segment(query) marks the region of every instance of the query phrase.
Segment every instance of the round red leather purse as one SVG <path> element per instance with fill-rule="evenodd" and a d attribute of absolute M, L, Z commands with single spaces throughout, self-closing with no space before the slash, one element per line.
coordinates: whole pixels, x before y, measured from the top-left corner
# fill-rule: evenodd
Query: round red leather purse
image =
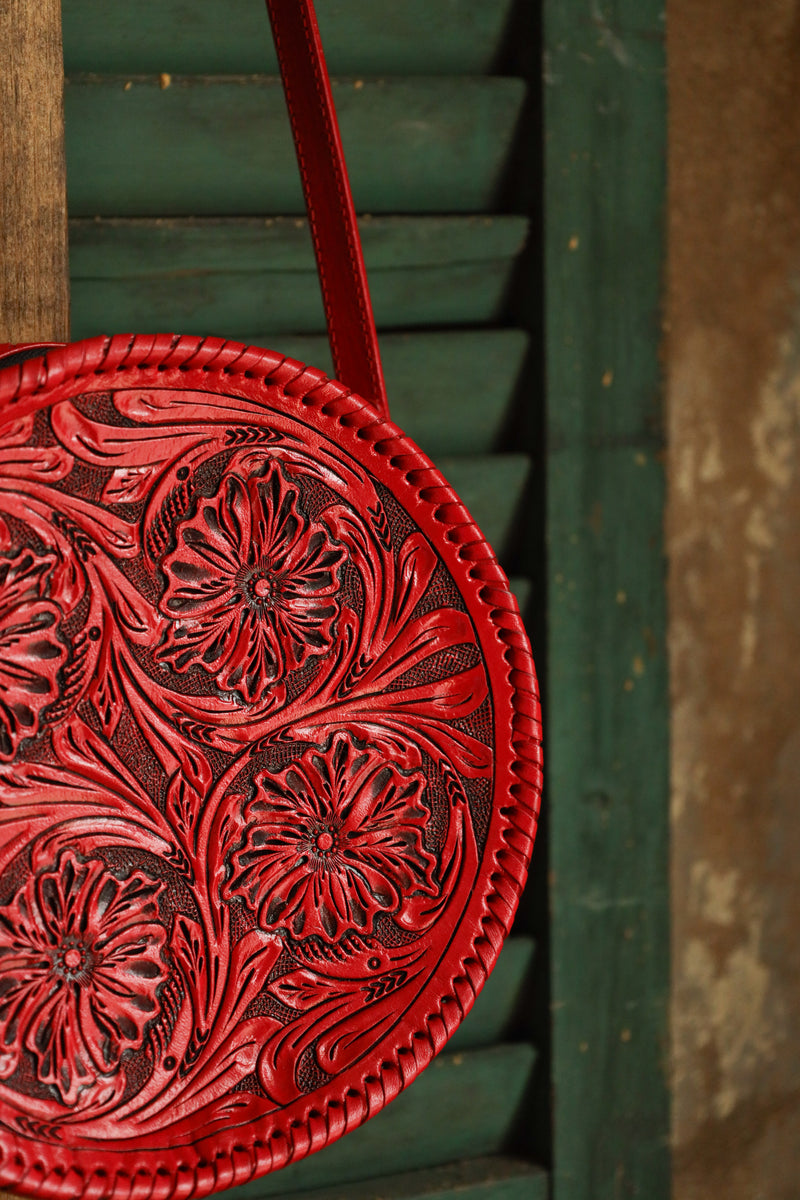
<path fill-rule="evenodd" d="M 469 1010 L 509 930 L 530 858 L 540 795 L 540 723 L 533 663 L 518 611 L 494 555 L 437 469 L 388 419 L 358 236 L 313 12 L 307 0 L 274 0 L 270 4 L 320 269 L 338 381 L 277 353 L 211 338 L 125 335 L 53 347 L 10 348 L 0 362 L 0 1186 L 43 1197 L 199 1197 L 246 1181 L 325 1146 L 378 1111 L 424 1068 Z"/>

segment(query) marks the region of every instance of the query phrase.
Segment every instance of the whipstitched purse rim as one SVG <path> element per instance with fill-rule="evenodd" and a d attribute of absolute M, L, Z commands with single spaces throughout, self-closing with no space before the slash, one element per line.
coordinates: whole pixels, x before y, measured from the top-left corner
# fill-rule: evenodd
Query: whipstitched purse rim
<path fill-rule="evenodd" d="M 316 1151 L 375 1114 L 430 1062 L 470 1009 L 510 929 L 530 860 L 541 796 L 541 724 L 534 665 L 518 608 L 493 552 L 440 472 L 388 418 L 367 291 L 345 317 L 338 342 L 371 392 L 370 403 L 344 384 L 281 354 L 217 338 L 121 334 L 0 356 L 0 647 L 10 627 L 33 657 L 41 704 L 31 689 L 14 713 L 0 702 L 0 805 L 20 841 L 0 846 L 0 863 L 14 877 L 0 885 L 0 967 L 9 961 L 2 931 L 51 897 L 55 932 L 26 976 L 19 967 L 17 1026 L 10 1025 L 8 994 L 0 997 L 0 1032 L 20 1045 L 0 1058 L 0 1186 L 43 1197 L 197 1197 L 240 1184 Z M 122 758 L 120 726 L 135 711 L 149 722 L 162 767 L 176 755 L 161 819 Z M 138 913 L 140 983 L 119 1002 L 104 1044 L 90 1003 L 109 1003 L 100 947 L 128 936 Z M 134 1137 L 136 1095 L 123 1091 L 132 1062 L 144 1075 L 143 1090 L 188 1106 L 161 1145 L 156 1122 Z M 384 1031 L 339 1071 L 295 1094 L 298 1066 L 284 1043 L 296 1037 L 306 1060 L 368 1035 Z M 39 1035 L 45 985 L 79 1030 L 56 1067 Z M 320 72 L 320 52 L 311 4 L 274 2 L 272 21 L 304 19 L 282 35 L 304 39 L 312 72 Z M 291 805 L 304 840 L 292 897 L 264 857 L 262 828 L 286 864 Z M 294 680 L 326 678 L 332 672 L 322 709 L 280 730 L 278 716 L 292 710 Z M 95 911 L 95 938 L 66 935 L 65 905 L 117 892 Z M 104 809 L 116 774 L 146 832 L 141 843 Z M 280 560 L 288 614 L 281 641 L 266 614 Z M 205 1061 L 222 1082 L 253 1061 L 251 1092 L 194 1079 Z M 232 580 L 216 609 L 196 591 L 215 587 L 204 561 Z M 104 662 L 133 688 L 124 704 L 103 691 Z M 92 1133 L 92 1103 L 103 1121 L 126 1111 L 124 1136 Z M 163 880 L 156 862 L 170 819 L 179 835 Z M 69 808 L 82 769 L 98 808 Z M 336 793 L 325 809 L 299 794 L 312 779 Z M 165 897 L 179 894 L 184 876 L 191 895 L 167 929 Z M 41 798 L 30 809 L 29 849 L 20 850 L 26 787 Z M 225 715 L 206 734 L 192 712 L 218 704 Z M 189 962 L 191 930 L 203 928 L 205 962 Z M 213 994 L 217 1024 L 201 1029 L 202 997 Z M 365 279 L 359 246 L 350 242 L 347 271 Z M 261 551 L 259 562 L 230 530 L 246 528 Z M 159 695 L 136 700 L 140 667 Z M 211 959 L 234 982 L 213 993 Z M 217 779 L 240 779 L 249 792 L 221 791 Z M 196 858 L 206 794 L 212 817 Z M 192 907 L 222 896 L 217 918 Z M 230 616 L 235 587 L 249 623 Z M 355 223 L 348 191 L 337 219 Z M 217 882 L 197 882 L 213 859 Z M 99 832 L 88 827 L 92 811 L 105 813 Z M 22 932 L 18 960 L 33 962 Z M 271 672 L 267 686 L 247 656 Z M 416 947 L 414 920 L 429 930 Z M 331 254 L 314 234 L 322 266 Z M 190 594 L 198 620 L 183 617 Z M 180 713 L 167 710 L 172 687 Z"/>

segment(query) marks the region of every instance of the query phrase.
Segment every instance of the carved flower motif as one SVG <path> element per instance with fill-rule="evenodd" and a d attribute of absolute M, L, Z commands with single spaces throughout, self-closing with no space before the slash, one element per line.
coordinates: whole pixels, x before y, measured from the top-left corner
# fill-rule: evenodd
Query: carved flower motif
<path fill-rule="evenodd" d="M 142 1046 L 146 1025 L 158 1012 L 157 989 L 167 973 L 162 957 L 167 932 L 158 919 L 157 895 L 163 886 L 136 871 L 121 881 L 98 860 L 80 861 L 72 851 L 63 851 L 55 866 L 30 877 L 11 903 L 0 908 L 0 1079 L 12 1076 L 25 1050 L 34 1056 L 39 1081 L 56 1089 L 65 1105 L 75 1105 L 81 1092 L 116 1072 L 123 1052 Z"/>
<path fill-rule="evenodd" d="M 243 479 L 233 471 L 226 474 L 214 498 L 200 501 L 195 515 L 179 524 L 176 549 L 163 562 L 167 583 L 160 610 L 172 620 L 158 653 L 162 659 L 170 659 L 177 670 L 185 671 L 195 663 L 212 675 L 222 691 L 235 693 L 247 704 L 257 704 L 266 690 L 313 655 L 324 653 L 331 643 L 338 607 L 338 568 L 345 551 L 332 543 L 325 526 L 308 520 L 297 510 L 298 490 L 286 481 L 277 465 L 271 464 L 264 475 Z"/>
<path fill-rule="evenodd" d="M 255 797 L 246 807 L 247 830 L 244 847 L 236 853 L 228 894 L 242 894 L 257 911 L 262 929 L 285 927 L 296 936 L 317 936 L 332 942 L 348 930 L 370 933 L 376 914 L 398 912 L 405 896 L 414 891 L 437 892 L 432 876 L 435 861 L 423 846 L 422 836 L 429 814 L 419 801 L 425 782 L 421 772 L 402 772 L 371 748 L 363 748 L 343 733 L 335 734 L 324 752 L 309 749 L 297 762 L 275 775 L 261 772 L 255 776 Z"/>
<path fill-rule="evenodd" d="M 47 588 L 56 559 L 54 555 L 39 556 L 29 549 L 24 549 L 13 557 L 0 559 L 0 760 L 8 761 L 14 758 L 20 741 L 39 732 L 42 711 L 58 696 L 58 674 L 66 656 L 66 647 L 59 641 L 57 632 L 60 610 L 47 597 Z"/>

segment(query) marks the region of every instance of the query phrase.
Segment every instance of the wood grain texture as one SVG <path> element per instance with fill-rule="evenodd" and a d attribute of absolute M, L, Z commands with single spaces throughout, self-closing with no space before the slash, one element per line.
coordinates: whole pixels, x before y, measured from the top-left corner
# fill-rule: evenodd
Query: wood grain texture
<path fill-rule="evenodd" d="M 139 216 L 304 213 L 304 205 L 280 79 L 263 75 L 231 77 L 172 76 L 168 87 L 160 76 L 82 76 L 70 79 L 65 90 L 66 136 L 70 215 Z M 517 78 L 334 80 L 333 90 L 355 202 L 360 212 L 488 212 L 496 209 L 506 189 L 506 176 L 525 99 L 525 84 Z"/>
<path fill-rule="evenodd" d="M 218 272 L 252 275 L 267 272 L 314 272 L 315 266 L 307 220 L 303 217 L 270 216 L 259 218 L 238 217 L 121 219 L 70 219 L 71 268 L 76 278 L 107 279 L 169 278 L 172 274 Z M 362 216 L 358 222 L 369 274 L 377 270 L 442 267 L 515 258 L 525 246 L 529 223 L 524 215 L 455 216 L 438 214 L 430 216 Z"/>
<path fill-rule="evenodd" d="M 63 106 L 60 5 L 57 0 L 5 0 L 0 7 L 0 239 L 0 342 L 62 340 L 68 336 L 68 295 Z"/>
<path fill-rule="evenodd" d="M 101 0 L 65 0 L 63 7 L 65 64 L 68 71 L 220 73 L 278 71 L 263 4 L 249 0 L 206 0 L 200 5 L 188 5 L 185 0 L 140 0 L 136 3 Z M 494 70 L 501 59 L 515 0 L 403 0 L 402 5 L 393 0 L 317 0 L 316 9 L 329 69 L 333 74 L 480 74 Z"/>
<path fill-rule="evenodd" d="M 181 332 L 201 336 L 213 330 L 215 335 L 252 342 L 258 330 L 268 329 L 274 337 L 302 331 L 323 331 L 325 326 L 317 276 L 312 272 L 274 272 L 246 276 L 214 272 L 137 279 L 73 280 L 73 331 L 75 338 L 113 330 L 159 330 L 174 328 L 179 317 Z M 447 267 L 413 268 L 371 272 L 370 287 L 376 319 L 383 329 L 488 324 L 502 318 L 513 263 L 500 260 L 488 263 L 466 263 Z"/>
<path fill-rule="evenodd" d="M 800 27 L 795 3 L 669 0 L 668 13 L 671 112 L 669 304 L 668 340 L 670 627 L 673 704 L 673 995 L 675 1199 L 796 1200 L 800 1186 L 800 807 L 800 622 L 800 312 L 797 287 L 800 274 L 800 109 L 797 104 Z"/>
<path fill-rule="evenodd" d="M 668 749 L 659 360 L 665 121 L 661 6 L 653 0 L 594 5 L 585 0 L 550 0 L 545 5 L 547 84 L 545 100 L 547 241 L 546 246 L 549 591 L 548 696 L 555 1200 L 665 1200 L 669 1193 L 667 1061 L 668 937 Z"/>
<path fill-rule="evenodd" d="M 84 337 L 111 330 L 175 329 L 199 335 L 210 333 L 251 342 L 267 329 L 271 336 L 325 330 L 325 320 L 306 220 L 300 218 L 70 221 L 73 337 Z M 426 217 L 378 217 L 360 222 L 376 320 L 381 328 L 497 323 L 504 316 L 515 264 L 528 232 L 525 217 Z"/>

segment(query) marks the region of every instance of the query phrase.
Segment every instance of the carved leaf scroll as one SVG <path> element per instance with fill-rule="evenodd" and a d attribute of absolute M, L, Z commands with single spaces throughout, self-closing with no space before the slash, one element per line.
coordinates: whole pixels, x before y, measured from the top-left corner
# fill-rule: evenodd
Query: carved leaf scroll
<path fill-rule="evenodd" d="M 471 618 L 437 551 L 383 484 L 333 442 L 286 415 L 241 398 L 146 388 L 111 392 L 99 403 L 79 397 L 6 427 L 0 454 L 0 1122 L 57 1143 L 64 1128 L 84 1143 L 129 1140 L 153 1131 L 166 1142 L 292 1104 L 380 1045 L 430 977 L 468 900 L 492 781 L 492 719 L 486 670 Z"/>

